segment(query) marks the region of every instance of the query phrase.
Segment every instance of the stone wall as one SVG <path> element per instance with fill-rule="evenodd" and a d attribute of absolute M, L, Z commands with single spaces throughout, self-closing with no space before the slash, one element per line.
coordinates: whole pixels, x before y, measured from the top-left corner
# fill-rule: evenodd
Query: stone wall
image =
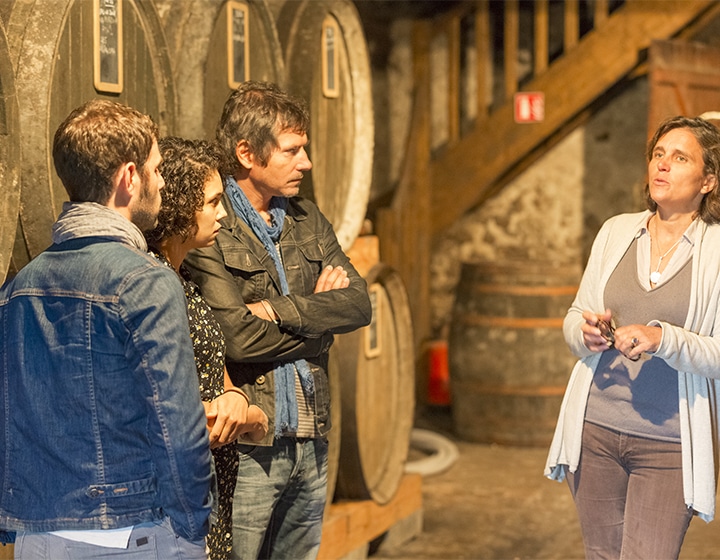
<path fill-rule="evenodd" d="M 462 263 L 468 261 L 500 262 L 520 259 L 584 267 L 593 239 L 603 221 L 614 214 L 643 209 L 642 193 L 645 173 L 644 153 L 647 134 L 648 86 L 646 77 L 640 77 L 613 90 L 595 104 L 587 119 L 483 205 L 466 215 L 436 240 L 431 261 L 431 299 L 433 337 L 446 339 Z M 371 59 L 373 80 L 373 99 L 376 110 L 375 154 L 370 209 L 388 204 L 400 177 L 410 125 L 412 101 L 411 21 L 401 16 L 382 27 L 377 24 L 377 15 L 364 9 L 365 3 L 357 2 L 364 22 Z M 447 101 L 440 93 L 431 95 L 434 115 L 444 115 Z M 431 148 L 436 149 L 443 144 L 442 125 L 432 122 Z M 446 55 L 444 44 L 439 42 L 432 45 L 431 67 Z"/>
<path fill-rule="evenodd" d="M 643 210 L 642 195 L 645 173 L 644 151 L 647 132 L 647 80 L 641 77 L 605 101 L 586 123 L 573 131 L 529 168 L 478 209 L 468 214 L 442 235 L 434 249 L 431 264 L 431 304 L 433 312 L 433 330 L 441 339 L 445 336 L 450 320 L 462 263 L 468 261 L 500 262 L 522 260 L 584 266 L 593 239 L 603 221 L 616 213 Z"/>

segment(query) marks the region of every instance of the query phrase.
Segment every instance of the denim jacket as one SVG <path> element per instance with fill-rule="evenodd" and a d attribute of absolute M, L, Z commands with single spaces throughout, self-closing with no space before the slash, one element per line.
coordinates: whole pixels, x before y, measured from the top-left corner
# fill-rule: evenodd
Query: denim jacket
<path fill-rule="evenodd" d="M 153 257 L 128 244 L 101 237 L 79 237 L 54 245 L 32 261 L 0 290 L 0 366 L 2 373 L 0 393 L 0 529 L 7 532 L 119 528 L 169 517 L 177 534 L 195 542 L 207 534 L 209 512 L 210 457 L 205 418 L 200 399 L 183 291 L 175 274 Z"/>
<path fill-rule="evenodd" d="M 271 445 L 273 440 L 275 408 L 273 362 L 305 358 L 312 372 L 315 385 L 315 421 L 319 434 L 326 434 L 330 427 L 329 400 L 329 385 L 327 372 L 328 352 L 335 334 L 349 332 L 368 324 L 371 318 L 371 307 L 365 281 L 356 271 L 340 247 L 332 227 L 314 203 L 299 197 L 290 199 L 279 245 L 291 295 L 281 296 L 280 281 L 272 259 L 250 228 L 233 213 L 229 199 L 225 195 L 223 203 L 230 213 L 222 221 L 223 226 L 213 246 L 191 251 L 184 263 L 214 312 L 224 332 L 227 346 L 227 368 L 233 383 L 247 392 L 253 402 L 265 411 L 270 421 L 267 436 L 259 445 Z M 350 287 L 314 294 L 314 289 L 321 270 L 327 266 L 342 266 L 348 273 Z M 279 319 L 277 324 L 253 316 L 245 304 L 268 299 Z"/>

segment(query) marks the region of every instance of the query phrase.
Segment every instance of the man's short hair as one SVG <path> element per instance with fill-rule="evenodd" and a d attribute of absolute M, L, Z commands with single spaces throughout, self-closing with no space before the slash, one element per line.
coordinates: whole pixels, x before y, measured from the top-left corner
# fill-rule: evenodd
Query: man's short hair
<path fill-rule="evenodd" d="M 108 100 L 91 100 L 70 113 L 56 131 L 53 144 L 53 158 L 56 171 L 72 202 L 94 202 L 106 205 L 113 191 L 113 177 L 122 164 L 134 162 L 140 173 L 144 173 L 144 165 L 148 158 L 154 141 L 158 139 L 158 127 L 150 117 L 128 106 Z"/>
<path fill-rule="evenodd" d="M 276 84 L 264 82 L 248 81 L 243 83 L 231 93 L 224 106 L 222 114 L 216 130 L 216 138 L 225 158 L 223 172 L 230 175 L 239 167 L 236 155 L 236 146 L 242 139 L 247 142 L 252 153 L 262 166 L 266 166 L 273 151 L 278 147 L 277 137 L 281 132 L 290 131 L 305 135 L 308 131 L 310 124 L 309 112 L 305 103 L 300 99 L 292 96 L 281 90 Z"/>

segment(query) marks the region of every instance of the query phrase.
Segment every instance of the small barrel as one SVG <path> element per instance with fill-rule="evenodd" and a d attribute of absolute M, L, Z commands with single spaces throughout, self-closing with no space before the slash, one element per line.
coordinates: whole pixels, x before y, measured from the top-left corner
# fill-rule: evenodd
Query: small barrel
<path fill-rule="evenodd" d="M 414 412 L 414 379 L 415 373 L 412 326 L 409 305 L 404 286 L 397 272 L 387 265 L 380 263 L 371 269 L 366 278 L 373 304 L 373 318 L 370 325 L 353 332 L 337 336 L 334 345 L 338 355 L 341 381 L 342 419 L 340 443 L 340 454 L 335 495 L 336 499 L 370 499 L 380 504 L 388 503 L 396 493 L 403 475 L 408 452 Z"/>
<path fill-rule="evenodd" d="M 309 153 L 314 167 L 301 184 L 301 195 L 314 200 L 333 225 L 341 246 L 347 250 L 359 234 L 366 216 L 372 176 L 374 141 L 374 119 L 369 55 L 362 24 L 354 4 L 348 0 L 302 0 L 284 2 L 277 15 L 277 29 L 283 49 L 288 91 L 308 101 L 310 109 L 311 123 Z"/>
<path fill-rule="evenodd" d="M 21 134 L 21 196 L 20 217 L 24 242 L 18 251 L 34 257 L 51 243 L 51 227 L 68 196 L 55 173 L 52 161 L 52 143 L 55 130 L 73 109 L 92 98 L 104 98 L 124 103 L 152 116 L 164 135 L 174 128 L 174 89 L 164 36 L 152 2 L 107 1 L 102 3 L 102 9 L 96 12 L 97 2 L 64 0 L 15 0 L 8 27 L 8 40 L 14 57 L 15 76 Z"/>
<path fill-rule="evenodd" d="M 550 443 L 565 386 L 575 360 L 565 344 L 562 329 L 563 319 L 576 293 L 580 274 L 577 267 L 528 262 L 503 262 L 499 263 L 464 263 L 457 288 L 449 341 L 449 362 L 454 427 L 459 436 L 472 441 L 524 446 L 540 446 Z"/>

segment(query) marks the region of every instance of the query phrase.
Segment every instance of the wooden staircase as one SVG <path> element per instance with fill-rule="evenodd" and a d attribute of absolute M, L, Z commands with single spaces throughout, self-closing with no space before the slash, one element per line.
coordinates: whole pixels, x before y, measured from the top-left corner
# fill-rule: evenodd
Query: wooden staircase
<path fill-rule="evenodd" d="M 412 119 L 402 176 L 390 206 L 378 210 L 376 217 L 382 260 L 399 270 L 409 292 L 417 344 L 430 338 L 429 277 L 430 255 L 434 238 L 464 214 L 489 198 L 589 115 L 592 107 L 609 89 L 643 69 L 651 41 L 688 36 L 720 12 L 720 4 L 711 0 L 638 0 L 581 2 L 577 0 L 561 1 L 561 49 L 558 54 L 549 48 L 550 33 L 558 30 L 558 21 L 550 21 L 558 2 L 539 0 L 533 2 L 473 0 L 456 3 L 451 10 L 435 18 L 415 21 L 413 33 L 413 66 L 414 94 Z M 544 120 L 530 124 L 515 123 L 513 96 L 519 91 L 544 93 Z M 442 95 L 441 108 L 444 114 L 445 130 L 437 131 L 437 70 L 433 67 L 432 46 L 439 36 L 446 46 L 446 90 Z M 531 36 L 531 66 L 520 82 L 518 60 L 520 43 L 527 45 Z M 502 27 L 502 56 L 493 49 L 493 33 Z M 468 75 L 475 86 L 473 99 L 466 96 Z M 466 64 L 468 48 L 475 53 L 473 66 Z M 592 6 L 592 14 L 580 13 L 586 6 Z M 445 141 L 436 146 L 438 135 Z M 498 4 L 502 10 L 498 20 Z M 504 61 L 498 69 L 497 60 Z"/>

